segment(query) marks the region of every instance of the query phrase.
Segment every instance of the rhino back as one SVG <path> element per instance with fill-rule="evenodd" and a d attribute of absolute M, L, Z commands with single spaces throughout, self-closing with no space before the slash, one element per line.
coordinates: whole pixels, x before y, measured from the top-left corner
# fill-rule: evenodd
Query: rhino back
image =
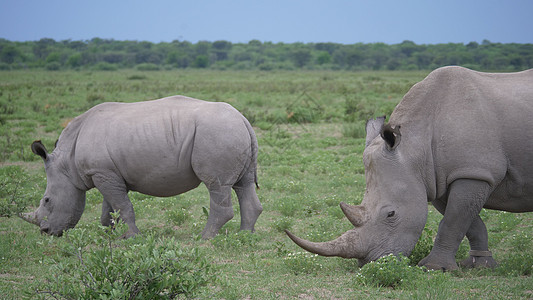
<path fill-rule="evenodd" d="M 133 103 L 108 103 L 97 106 L 86 113 L 90 115 L 85 119 L 76 144 L 76 156 L 77 164 L 87 179 L 97 173 L 101 175 L 107 172 L 110 177 L 122 177 L 129 189 L 156 196 L 169 196 L 185 192 L 199 185 L 200 180 L 193 169 L 191 160 L 199 124 L 217 122 L 216 126 L 223 128 L 225 124 L 214 118 L 219 112 L 221 105 L 185 97 L 177 96 L 157 100 Z M 234 108 L 235 115 L 240 116 Z"/>

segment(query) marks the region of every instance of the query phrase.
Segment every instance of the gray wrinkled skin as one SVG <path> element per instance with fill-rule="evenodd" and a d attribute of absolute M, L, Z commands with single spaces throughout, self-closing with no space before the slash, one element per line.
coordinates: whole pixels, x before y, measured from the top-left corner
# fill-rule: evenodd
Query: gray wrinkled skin
<path fill-rule="evenodd" d="M 96 106 L 73 120 L 62 133 L 53 152 L 49 154 L 39 141 L 32 143 L 32 150 L 44 159 L 48 186 L 36 212 L 22 215 L 25 220 L 40 226 L 41 231 L 60 236 L 64 230 L 74 227 L 82 215 L 85 204 L 85 191 L 95 187 L 103 194 L 101 224 L 110 225 L 110 212 L 119 210 L 121 218 L 129 227 L 126 237 L 140 232 L 135 224 L 135 213 L 127 194 L 130 190 L 154 196 L 163 197 L 177 195 L 195 188 L 203 181 L 210 193 L 210 211 L 206 226 L 202 232 L 203 239 L 213 237 L 224 224 L 233 217 L 231 194 L 232 187 L 238 196 L 241 214 L 241 230 L 254 230 L 255 222 L 263 209 L 256 194 L 257 142 L 254 131 L 248 121 L 229 104 L 208 102 L 180 96 L 175 96 L 157 100 L 133 103 L 104 103 Z"/>
<path fill-rule="evenodd" d="M 428 200 L 443 215 L 432 252 L 419 263 L 431 269 L 446 270 L 456 269 L 455 255 L 461 241 L 466 235 L 471 247 L 470 257 L 460 264 L 467 267 L 494 267 L 496 263 L 488 249 L 487 229 L 478 214 L 483 208 L 515 212 L 533 212 L 533 96 L 533 70 L 503 74 L 481 73 L 458 67 L 443 67 L 432 72 L 421 82 L 412 87 L 395 109 L 388 124 L 384 124 L 385 117 L 367 122 L 366 148 L 363 155 L 366 179 L 366 192 L 362 205 L 354 206 L 341 203 L 341 208 L 355 227 L 336 240 L 323 243 L 313 243 L 299 238 L 289 233 L 289 237 L 303 248 L 322 255 L 358 258 L 361 265 L 390 253 L 410 255 L 425 225 Z"/>

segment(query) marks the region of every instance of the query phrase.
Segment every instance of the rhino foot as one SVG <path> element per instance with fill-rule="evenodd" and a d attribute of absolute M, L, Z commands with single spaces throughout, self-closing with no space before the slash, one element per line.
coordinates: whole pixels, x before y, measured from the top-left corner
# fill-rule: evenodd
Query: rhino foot
<path fill-rule="evenodd" d="M 457 270 L 458 266 L 454 258 L 446 258 L 437 256 L 430 253 L 429 255 L 420 261 L 418 265 L 422 267 L 425 267 L 430 270 L 442 270 L 443 272 Z"/>
<path fill-rule="evenodd" d="M 461 267 L 466 268 L 493 268 L 499 264 L 494 260 L 490 251 L 480 251 L 472 250 L 470 252 L 470 256 L 459 263 Z"/>

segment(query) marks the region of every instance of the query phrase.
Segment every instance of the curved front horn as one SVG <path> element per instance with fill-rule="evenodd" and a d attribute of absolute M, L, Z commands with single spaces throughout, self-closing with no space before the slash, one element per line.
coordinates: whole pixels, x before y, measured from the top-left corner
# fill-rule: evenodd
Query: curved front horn
<path fill-rule="evenodd" d="M 35 212 L 31 213 L 24 213 L 18 214 L 19 217 L 26 221 L 30 223 L 38 226 L 40 225 L 35 215 Z"/>
<path fill-rule="evenodd" d="M 356 227 L 360 227 L 366 223 L 368 221 L 369 217 L 365 207 L 360 205 L 356 206 L 348 204 L 342 202 L 341 201 L 340 206 L 343 212 L 350 222 Z"/>
<path fill-rule="evenodd" d="M 285 230 L 286 233 L 292 241 L 302 248 L 310 252 L 323 256 L 337 256 L 345 258 L 360 258 L 364 257 L 364 252 L 359 249 L 361 246 L 358 235 L 354 228 L 341 235 L 341 236 L 334 240 L 326 242 L 311 242 L 300 238 L 294 235 L 287 230 Z"/>

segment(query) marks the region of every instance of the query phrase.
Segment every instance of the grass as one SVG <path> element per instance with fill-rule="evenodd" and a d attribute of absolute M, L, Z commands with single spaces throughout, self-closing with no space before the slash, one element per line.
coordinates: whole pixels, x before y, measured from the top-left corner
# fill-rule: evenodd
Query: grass
<path fill-rule="evenodd" d="M 532 215 L 483 210 L 481 215 L 488 227 L 490 249 L 501 265 L 493 270 L 464 270 L 443 276 L 429 274 L 393 288 L 365 284 L 357 278 L 361 272 L 355 260 L 319 257 L 304 252 L 288 239 L 283 231 L 288 228 L 300 236 L 316 241 L 326 241 L 353 227 L 344 217 L 338 205 L 340 201 L 356 204 L 363 200 L 365 183 L 362 153 L 364 146 L 364 121 L 369 117 L 388 114 L 412 84 L 422 79 L 427 74 L 420 72 L 285 72 L 155 71 L 145 73 L 137 70 L 108 72 L 50 72 L 32 71 L 0 72 L 0 184 L 3 184 L 0 205 L 7 210 L 27 206 L 29 210 L 37 206 L 46 185 L 42 161 L 28 149 L 31 142 L 40 138 L 50 151 L 60 132 L 68 121 L 95 104 L 106 101 L 139 101 L 180 94 L 207 100 L 229 102 L 241 111 L 252 121 L 259 139 L 259 197 L 265 210 L 256 224 L 256 233 L 239 232 L 239 208 L 234 194 L 235 218 L 222 228 L 220 235 L 209 241 L 200 240 L 199 235 L 206 222 L 205 208 L 209 206 L 207 190 L 203 185 L 185 194 L 168 198 L 153 197 L 130 192 L 139 228 L 144 234 L 160 238 L 176 238 L 184 248 L 198 248 L 216 270 L 217 280 L 212 282 L 201 297 L 232 299 L 304 298 L 309 299 L 330 298 L 411 299 L 415 298 L 450 299 L 499 299 L 503 298 L 524 299 L 533 297 L 531 234 L 533 225 Z M 62 239 L 40 235 L 36 227 L 14 217 L 0 217 L 0 298 L 15 299 L 26 297 L 33 282 L 42 282 L 54 265 L 48 257 L 59 257 L 66 262 L 76 258 L 62 254 Z M 87 204 L 79 226 L 98 224 L 102 198 L 95 189 L 87 193 Z M 441 217 L 430 205 L 428 222 L 416 254 L 423 255 L 436 232 Z M 469 250 L 465 240 L 458 253 L 458 259 L 465 257 Z"/>

